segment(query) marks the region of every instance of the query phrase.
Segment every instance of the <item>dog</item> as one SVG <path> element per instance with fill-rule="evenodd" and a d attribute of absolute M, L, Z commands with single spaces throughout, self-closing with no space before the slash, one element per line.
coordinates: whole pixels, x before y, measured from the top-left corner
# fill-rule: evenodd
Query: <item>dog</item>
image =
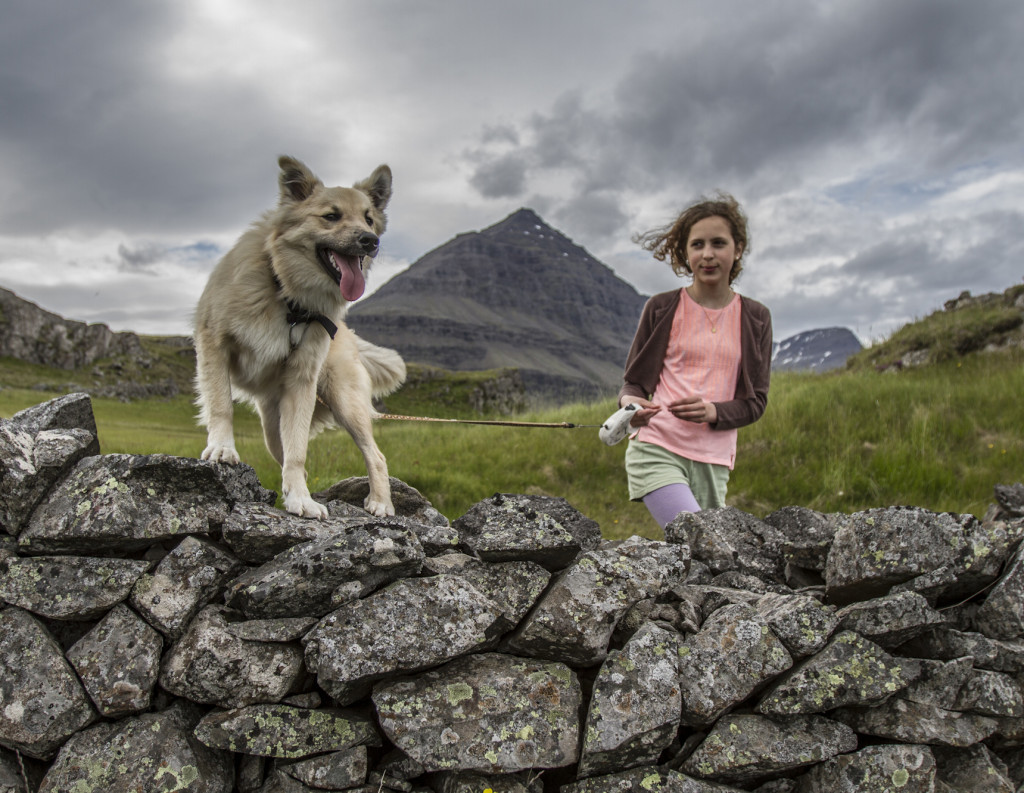
<path fill-rule="evenodd" d="M 194 319 L 194 339 L 197 358 L 196 385 L 199 420 L 209 434 L 201 459 L 232 464 L 240 463 L 233 436 L 233 401 L 249 401 L 260 415 L 266 447 L 282 468 L 283 507 L 294 515 L 324 519 L 328 510 L 312 498 L 306 483 L 305 464 L 309 439 L 322 429 L 341 426 L 349 432 L 365 459 L 370 489 L 363 507 L 374 516 L 394 515 L 387 462 L 374 441 L 371 421 L 379 416 L 371 399 L 393 392 L 405 381 L 406 367 L 398 353 L 358 338 L 343 322 L 348 304 L 363 295 L 366 275 L 379 249 L 379 238 L 386 226 L 385 210 L 392 194 L 392 173 L 386 164 L 352 187 L 328 187 L 302 162 L 285 155 L 279 158 L 279 203 L 251 226 L 212 271 L 198 304 Z"/>

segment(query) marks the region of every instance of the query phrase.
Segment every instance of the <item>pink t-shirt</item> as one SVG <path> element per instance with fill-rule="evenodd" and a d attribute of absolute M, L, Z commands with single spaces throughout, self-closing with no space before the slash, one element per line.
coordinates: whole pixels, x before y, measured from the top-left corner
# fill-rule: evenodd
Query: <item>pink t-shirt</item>
<path fill-rule="evenodd" d="M 741 301 L 735 296 L 723 309 L 713 310 L 702 307 L 684 290 L 674 317 L 671 335 L 660 379 L 652 398 L 653 402 L 664 407 L 685 396 L 698 395 L 706 402 L 721 402 L 734 399 L 741 353 L 740 329 Z M 737 430 L 712 430 L 708 424 L 680 420 L 664 409 L 653 417 L 649 425 L 640 429 L 635 437 L 641 441 L 658 445 L 690 460 L 723 465 L 733 469 L 735 459 Z"/>

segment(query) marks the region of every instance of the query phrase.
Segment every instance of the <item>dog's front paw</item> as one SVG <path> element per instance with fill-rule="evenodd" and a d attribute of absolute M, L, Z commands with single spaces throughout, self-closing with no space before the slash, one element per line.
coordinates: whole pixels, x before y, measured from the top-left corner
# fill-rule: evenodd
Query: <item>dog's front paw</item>
<path fill-rule="evenodd" d="M 211 444 L 206 447 L 202 453 L 201 459 L 213 462 L 220 462 L 234 465 L 240 463 L 240 458 L 232 442 L 227 444 Z"/>
<path fill-rule="evenodd" d="M 284 499 L 284 507 L 287 512 L 301 517 L 305 517 L 323 520 L 328 517 L 328 511 L 326 507 L 312 499 L 308 494 L 304 496 L 291 494 L 287 494 Z"/>
<path fill-rule="evenodd" d="M 385 500 L 381 499 L 374 499 L 368 496 L 364 501 L 364 510 L 377 517 L 386 517 L 395 515 L 395 509 L 390 499 Z"/>

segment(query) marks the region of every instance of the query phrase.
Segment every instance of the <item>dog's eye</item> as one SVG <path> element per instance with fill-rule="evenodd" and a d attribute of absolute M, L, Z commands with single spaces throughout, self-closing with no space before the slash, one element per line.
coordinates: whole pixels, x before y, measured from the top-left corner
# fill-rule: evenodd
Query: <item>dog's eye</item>
<path fill-rule="evenodd" d="M 367 212 L 365 218 L 367 225 L 373 228 L 374 224 L 374 221 L 371 213 Z"/>
<path fill-rule="evenodd" d="M 323 215 L 322 214 L 322 218 L 330 222 L 335 222 L 341 219 L 341 214 L 337 212 L 330 212 Z"/>

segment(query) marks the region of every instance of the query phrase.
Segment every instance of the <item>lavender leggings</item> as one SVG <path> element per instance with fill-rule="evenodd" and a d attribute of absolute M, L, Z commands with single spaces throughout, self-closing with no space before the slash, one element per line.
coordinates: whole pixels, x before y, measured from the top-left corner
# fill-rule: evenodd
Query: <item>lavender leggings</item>
<path fill-rule="evenodd" d="M 699 512 L 701 508 L 695 499 L 689 485 L 677 483 L 664 486 L 649 493 L 642 498 L 644 504 L 662 529 L 682 512 Z"/>

